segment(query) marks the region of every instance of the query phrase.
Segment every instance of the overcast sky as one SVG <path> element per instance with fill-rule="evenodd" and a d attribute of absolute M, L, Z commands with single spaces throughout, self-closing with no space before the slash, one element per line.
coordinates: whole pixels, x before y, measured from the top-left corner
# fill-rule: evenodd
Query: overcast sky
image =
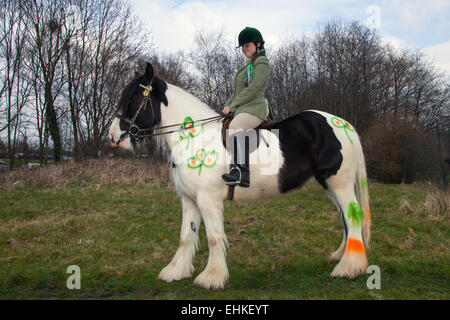
<path fill-rule="evenodd" d="M 282 44 L 284 39 L 314 34 L 318 27 L 336 18 L 345 22 L 357 20 L 379 30 L 384 40 L 397 47 L 420 48 L 435 61 L 436 65 L 450 75 L 450 0 L 382 0 L 378 1 L 336 0 L 297 1 L 235 0 L 223 1 L 211 0 L 129 0 L 135 11 L 149 27 L 155 43 L 160 51 L 173 52 L 180 50 L 188 50 L 192 47 L 194 33 L 198 30 L 223 30 L 228 41 L 233 44 L 237 43 L 238 32 L 247 26 L 253 26 L 261 31 L 266 42 L 276 49 Z"/>

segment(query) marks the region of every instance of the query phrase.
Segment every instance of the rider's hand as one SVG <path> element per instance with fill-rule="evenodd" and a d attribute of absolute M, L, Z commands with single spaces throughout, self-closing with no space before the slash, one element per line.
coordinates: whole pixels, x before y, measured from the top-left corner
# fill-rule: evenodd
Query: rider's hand
<path fill-rule="evenodd" d="M 225 115 L 228 115 L 231 111 L 229 106 L 225 106 L 222 111 Z"/>

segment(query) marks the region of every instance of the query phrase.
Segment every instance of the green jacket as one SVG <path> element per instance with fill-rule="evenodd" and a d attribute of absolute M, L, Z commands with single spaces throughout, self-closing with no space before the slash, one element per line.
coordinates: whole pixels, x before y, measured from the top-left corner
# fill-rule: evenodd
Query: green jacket
<path fill-rule="evenodd" d="M 244 112 L 249 113 L 263 120 L 267 120 L 267 105 L 264 94 L 268 81 L 270 73 L 270 67 L 268 58 L 265 56 L 260 56 L 253 62 L 253 79 L 245 88 L 245 83 L 247 79 L 247 71 L 248 63 L 241 67 L 238 70 L 234 80 L 234 91 L 232 95 L 225 104 L 225 106 L 229 106 L 231 111 L 236 115 L 239 113 Z"/>

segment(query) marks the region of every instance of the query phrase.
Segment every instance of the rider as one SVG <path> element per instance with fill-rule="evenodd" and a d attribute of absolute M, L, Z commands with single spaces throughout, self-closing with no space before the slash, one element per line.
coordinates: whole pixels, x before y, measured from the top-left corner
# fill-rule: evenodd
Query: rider
<path fill-rule="evenodd" d="M 232 132 L 236 132 L 258 127 L 268 116 L 268 107 L 264 94 L 270 74 L 270 67 L 268 58 L 265 56 L 264 41 L 262 35 L 257 29 L 251 27 L 247 27 L 240 32 L 238 38 L 239 44 L 238 48 L 242 46 L 242 52 L 248 59 L 245 65 L 238 70 L 234 81 L 234 91 L 232 95 L 225 104 L 222 112 L 225 114 L 233 113 L 234 117 L 229 126 Z M 249 187 L 250 182 L 249 163 L 249 146 L 242 139 L 238 139 L 237 135 L 233 138 L 237 147 L 234 157 L 238 159 L 243 156 L 245 157 L 245 162 L 239 161 L 236 168 L 232 165 L 229 173 L 222 176 L 228 185 L 234 185 L 238 184 L 243 187 Z"/>

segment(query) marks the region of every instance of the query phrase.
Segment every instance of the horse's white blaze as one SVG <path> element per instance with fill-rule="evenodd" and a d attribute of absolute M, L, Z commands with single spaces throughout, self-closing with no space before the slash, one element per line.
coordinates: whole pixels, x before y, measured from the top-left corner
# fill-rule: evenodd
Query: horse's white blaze
<path fill-rule="evenodd" d="M 121 131 L 119 123 L 121 119 L 117 118 L 116 117 L 113 121 L 109 131 L 109 136 L 112 148 L 113 147 L 119 147 L 125 149 L 125 150 L 134 151 L 133 145 L 132 145 L 130 137 L 127 134 L 123 140 L 118 143 L 119 140 L 123 133 L 127 132 L 122 130 Z"/>

